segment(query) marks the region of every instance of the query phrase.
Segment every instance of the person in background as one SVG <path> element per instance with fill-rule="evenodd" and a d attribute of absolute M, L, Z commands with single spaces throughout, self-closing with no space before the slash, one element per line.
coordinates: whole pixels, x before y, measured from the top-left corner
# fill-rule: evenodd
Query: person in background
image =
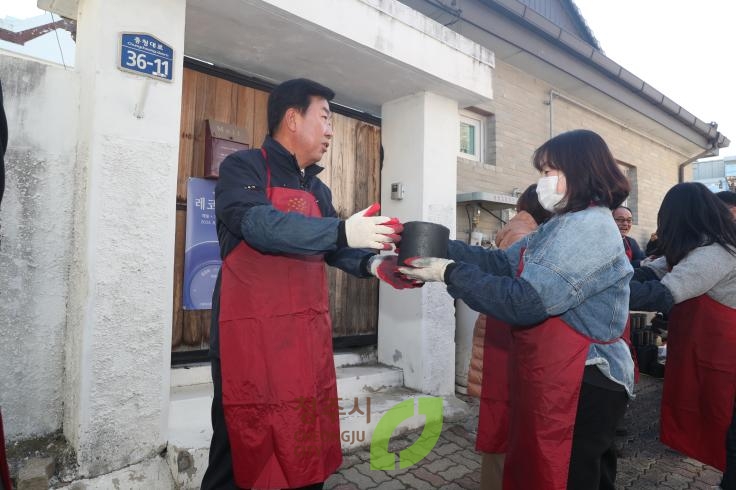
<path fill-rule="evenodd" d="M 668 313 L 667 363 L 663 390 L 660 429 L 660 438 L 663 443 L 692 458 L 724 471 L 721 489 L 736 490 L 736 225 L 730 212 L 716 196 L 700 183 L 690 182 L 676 185 L 665 195 L 658 214 L 658 228 L 664 256 L 637 270 L 631 285 L 631 308 L 643 311 L 660 311 Z"/>
<path fill-rule="evenodd" d="M 645 247 L 645 254 L 647 258 L 656 258 L 662 255 L 659 245 L 659 241 L 658 236 L 656 232 L 655 232 L 650 235 L 650 238 Z"/>
<path fill-rule="evenodd" d="M 727 207 L 736 221 L 736 192 L 730 191 L 722 191 L 715 194 Z"/>
<path fill-rule="evenodd" d="M 496 404 L 507 405 L 508 400 L 498 399 L 496 385 L 500 383 L 507 383 L 506 366 L 493 360 L 495 349 L 501 349 L 507 352 L 511 333 L 509 326 L 492 317 L 481 314 L 475 324 L 473 337 L 472 356 L 468 376 L 468 394 L 480 398 L 480 412 L 476 444 L 476 449 L 482 453 L 480 490 L 502 490 L 502 484 L 508 417 L 500 433 L 498 425 L 490 422 Z M 498 248 L 504 250 L 536 229 L 553 215 L 541 206 L 537 197 L 536 184 L 532 184 L 519 196 L 516 207 L 517 213 L 498 233 L 495 241 Z M 503 353 L 502 360 L 507 359 L 507 354 Z"/>
<path fill-rule="evenodd" d="M 208 467 L 202 482 L 202 489 L 243 488 L 322 488 L 325 479 L 341 465 L 342 455 L 339 437 L 339 419 L 325 263 L 359 277 L 379 276 L 399 289 L 414 286 L 396 274 L 396 256 L 375 256 L 375 249 L 385 249 L 398 240 L 401 227 L 388 218 L 361 211 L 344 220 L 337 217 L 329 188 L 316 177 L 324 169 L 316 164 L 328 149 L 333 134 L 329 101 L 335 96 L 332 90 L 311 80 L 299 79 L 284 82 L 272 90 L 267 105 L 269 134 L 259 150 L 236 151 L 223 161 L 215 193 L 217 230 L 223 264 L 214 289 L 210 351 L 214 396 L 211 411 L 213 431 Z M 304 439 L 300 434 L 317 434 L 317 438 Z"/>
<path fill-rule="evenodd" d="M 576 490 L 613 489 L 616 471 L 615 430 L 633 390 L 633 361 L 623 335 L 628 316 L 629 280 L 634 273 L 621 245 L 621 236 L 611 218 L 611 211 L 622 203 L 631 189 L 602 137 L 589 130 L 575 130 L 553 137 L 534 152 L 533 165 L 543 174 L 536 185 L 540 204 L 554 215 L 550 220 L 506 250 L 487 250 L 457 241 L 449 242 L 448 258 L 430 257 L 411 259 L 408 267 L 399 267 L 400 272 L 416 280 L 445 282 L 448 293 L 474 309 L 513 326 L 508 367 L 509 410 L 508 441 L 503 474 L 504 490 Z M 503 408 L 493 413 L 503 418 Z"/>
<path fill-rule="evenodd" d="M 640 263 L 646 256 L 635 239 L 627 236 L 630 231 L 633 221 L 633 215 L 630 209 L 625 206 L 618 206 L 612 213 L 615 222 L 621 234 L 626 255 L 630 260 L 632 267 L 636 268 L 640 266 Z"/>

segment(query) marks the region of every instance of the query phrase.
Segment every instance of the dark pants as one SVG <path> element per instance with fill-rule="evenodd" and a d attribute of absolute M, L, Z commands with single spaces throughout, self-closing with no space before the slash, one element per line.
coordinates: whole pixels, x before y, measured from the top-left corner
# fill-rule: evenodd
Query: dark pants
<path fill-rule="evenodd" d="M 617 458 L 615 450 L 615 434 L 617 426 L 624 415 L 629 398 L 625 392 L 603 388 L 586 383 L 582 383 L 574 429 L 567 490 L 615 490 L 614 482 L 616 475 Z"/>
<path fill-rule="evenodd" d="M 222 383 L 221 368 L 219 359 L 211 358 L 211 370 L 214 389 L 214 396 L 211 411 L 211 419 L 213 431 L 209 455 L 209 463 L 200 490 L 224 490 L 239 489 L 235 483 L 234 479 L 232 461 L 222 402 Z M 303 490 L 319 490 L 323 488 L 323 482 L 304 487 L 299 487 Z"/>
<path fill-rule="evenodd" d="M 731 423 L 726 436 L 726 466 L 720 486 L 725 490 L 736 490 L 736 404 L 735 404 Z"/>

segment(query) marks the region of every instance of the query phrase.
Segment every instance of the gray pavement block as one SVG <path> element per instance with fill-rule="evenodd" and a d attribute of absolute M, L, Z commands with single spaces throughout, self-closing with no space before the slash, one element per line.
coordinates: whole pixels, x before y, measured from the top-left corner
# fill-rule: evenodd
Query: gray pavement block
<path fill-rule="evenodd" d="M 473 451 L 465 449 L 449 455 L 446 457 L 448 458 L 456 463 L 465 465 L 472 469 L 478 468 L 480 467 L 481 455 Z"/>
<path fill-rule="evenodd" d="M 627 435 L 617 438 L 616 443 L 619 454 L 616 490 L 680 490 L 710 490 L 721 481 L 721 473 L 664 446 L 659 440 L 659 415 L 662 381 L 643 376 L 637 388 L 637 398 L 630 403 L 625 419 Z M 370 470 L 370 455 L 367 449 L 353 453 L 353 457 L 346 457 L 339 473 L 329 480 L 326 487 L 330 490 L 397 488 L 436 489 L 457 488 L 475 490 L 479 488 L 481 455 L 474 450 L 476 434 L 478 404 L 470 401 L 471 413 L 467 420 L 446 423 L 437 444 L 427 456 L 416 464 L 404 469 L 378 472 Z M 418 433 L 409 433 L 396 438 L 389 446 L 396 453 L 388 455 L 398 461 L 398 452 L 407 448 L 418 438 Z"/>
<path fill-rule="evenodd" d="M 368 489 L 374 487 L 378 483 L 360 472 L 355 468 L 349 468 L 344 471 L 341 471 L 342 474 L 348 482 L 357 485 L 361 489 Z"/>
<path fill-rule="evenodd" d="M 480 484 L 479 479 L 477 480 L 470 478 L 470 475 L 466 475 L 466 476 L 458 479 L 453 482 L 460 486 L 464 489 L 469 490 L 476 490 L 480 488 Z"/>
<path fill-rule="evenodd" d="M 348 483 L 346 484 L 342 484 L 333 488 L 332 490 L 363 490 L 362 488 L 352 483 Z"/>
<path fill-rule="evenodd" d="M 398 480 L 391 480 L 384 482 L 377 486 L 372 490 L 402 490 L 406 488 L 402 482 Z"/>
<path fill-rule="evenodd" d="M 374 481 L 379 484 L 389 481 L 393 479 L 392 477 L 388 475 L 386 471 L 378 470 L 374 470 L 370 468 L 369 464 L 364 464 L 357 466 L 358 471 Z"/>
<path fill-rule="evenodd" d="M 326 490 L 332 490 L 340 485 L 344 485 L 349 483 L 345 477 L 341 473 L 336 473 L 329 478 L 325 483 L 324 488 Z"/>
<path fill-rule="evenodd" d="M 434 450 L 435 453 L 441 456 L 446 456 L 450 454 L 455 453 L 461 450 L 462 448 L 453 442 L 448 442 L 447 444 L 441 445 L 436 446 Z"/>
<path fill-rule="evenodd" d="M 446 480 L 437 474 L 431 472 L 420 466 L 413 474 L 420 479 L 426 481 L 432 485 L 436 488 L 445 488 L 443 487 L 449 483 Z"/>
<path fill-rule="evenodd" d="M 446 481 L 452 482 L 456 481 L 473 471 L 467 467 L 459 464 L 455 464 L 446 470 L 439 472 L 439 475 L 443 477 Z"/>
<path fill-rule="evenodd" d="M 30 458 L 19 470 L 17 481 L 17 490 L 45 490 L 49 488 L 49 480 L 54 473 L 55 469 L 55 463 L 54 459 L 50 457 L 44 458 Z"/>
<path fill-rule="evenodd" d="M 447 469 L 456 464 L 455 462 L 447 458 L 441 458 L 423 466 L 426 470 L 432 473 L 438 473 Z"/>
<path fill-rule="evenodd" d="M 429 490 L 435 488 L 429 482 L 422 480 L 418 478 L 412 474 L 408 473 L 409 474 L 400 475 L 396 478 L 400 481 L 408 488 L 419 490 Z"/>

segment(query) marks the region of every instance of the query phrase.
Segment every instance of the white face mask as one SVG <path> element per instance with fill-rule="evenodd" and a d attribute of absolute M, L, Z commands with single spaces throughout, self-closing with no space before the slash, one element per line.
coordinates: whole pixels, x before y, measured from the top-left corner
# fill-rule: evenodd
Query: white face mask
<path fill-rule="evenodd" d="M 548 211 L 552 212 L 556 212 L 556 205 L 558 204 L 564 199 L 565 193 L 557 193 L 557 187 L 559 178 L 558 174 L 553 176 L 541 177 L 538 181 L 536 190 L 538 195 L 538 199 L 542 207 Z"/>

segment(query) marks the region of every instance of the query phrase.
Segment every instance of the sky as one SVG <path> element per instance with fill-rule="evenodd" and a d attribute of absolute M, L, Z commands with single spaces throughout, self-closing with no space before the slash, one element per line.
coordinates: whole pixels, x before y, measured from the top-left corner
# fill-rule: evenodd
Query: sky
<path fill-rule="evenodd" d="M 54 33 L 50 33 L 30 41 L 22 45 L 0 40 L 0 48 L 57 63 L 70 67 L 74 65 L 75 55 L 75 44 L 69 32 L 59 29 Z M 59 15 L 53 15 L 36 7 L 36 0 L 0 0 L 0 26 L 17 32 L 40 25 L 60 20 Z"/>
<path fill-rule="evenodd" d="M 730 147 L 721 150 L 720 155 L 736 155 L 736 38 L 733 33 L 736 28 L 736 0 L 573 0 L 606 55 L 705 122 L 717 121 L 719 130 L 732 141 Z"/>
<path fill-rule="evenodd" d="M 716 121 L 718 129 L 733 142 L 729 148 L 721 150 L 721 155 L 736 155 L 736 39 L 733 34 L 736 24 L 736 0 L 574 0 L 605 54 L 705 122 Z M 22 19 L 45 13 L 36 8 L 36 0 L 0 0 L 0 21 L 9 16 Z M 69 34 L 62 31 L 60 35 L 67 65 L 74 56 L 68 52 L 65 36 Z M 46 43 L 57 42 L 47 35 Z"/>

